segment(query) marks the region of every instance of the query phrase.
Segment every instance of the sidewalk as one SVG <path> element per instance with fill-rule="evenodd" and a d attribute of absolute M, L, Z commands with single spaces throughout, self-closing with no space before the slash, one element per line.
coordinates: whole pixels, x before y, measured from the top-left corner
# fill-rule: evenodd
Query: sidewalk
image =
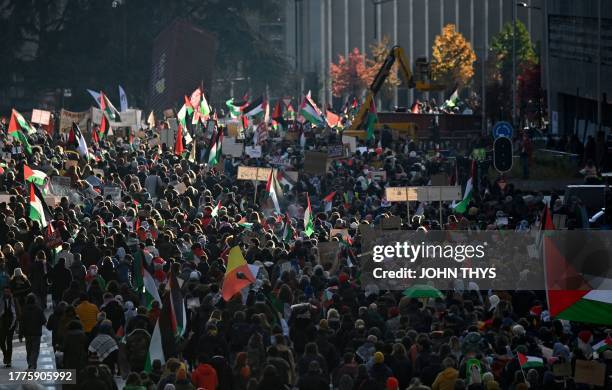
<path fill-rule="evenodd" d="M 42 327 L 42 333 L 40 351 L 37 367 L 39 369 L 55 369 L 55 358 L 52 345 L 51 344 L 51 333 L 46 327 Z M 9 371 L 26 371 L 28 367 L 26 359 L 26 354 L 25 339 L 21 342 L 19 342 L 17 334 L 15 334 L 13 340 L 12 367 L 10 368 L 4 368 L 4 365 L 0 366 L 0 373 L 5 375 Z M 9 389 L 20 389 L 22 385 L 9 385 L 4 383 L 0 383 L 0 390 Z M 52 305 L 50 297 L 48 298 L 48 309 L 44 311 L 47 318 L 52 312 L 51 305 Z M 62 386 L 37 386 L 41 389 L 60 389 Z"/>

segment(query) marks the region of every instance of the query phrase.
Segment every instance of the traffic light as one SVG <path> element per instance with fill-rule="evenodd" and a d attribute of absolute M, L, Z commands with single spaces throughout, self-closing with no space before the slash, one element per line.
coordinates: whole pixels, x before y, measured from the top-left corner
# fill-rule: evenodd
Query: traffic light
<path fill-rule="evenodd" d="M 495 139 L 494 144 L 493 157 L 493 161 L 495 169 L 501 173 L 509 171 L 512 167 L 513 161 L 513 148 L 512 141 L 506 137 L 502 136 Z"/>

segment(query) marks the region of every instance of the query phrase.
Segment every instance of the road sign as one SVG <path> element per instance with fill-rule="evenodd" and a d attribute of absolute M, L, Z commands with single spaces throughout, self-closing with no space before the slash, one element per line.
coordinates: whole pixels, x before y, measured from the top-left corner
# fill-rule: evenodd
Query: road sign
<path fill-rule="evenodd" d="M 494 140 L 493 153 L 493 161 L 495 169 L 502 173 L 509 171 L 512 167 L 513 161 L 513 148 L 512 141 L 508 137 L 502 136 Z"/>
<path fill-rule="evenodd" d="M 495 140 L 496 139 L 502 136 L 512 139 L 513 133 L 513 129 L 512 125 L 508 122 L 504 121 L 501 121 L 496 123 L 492 129 L 492 133 Z"/>

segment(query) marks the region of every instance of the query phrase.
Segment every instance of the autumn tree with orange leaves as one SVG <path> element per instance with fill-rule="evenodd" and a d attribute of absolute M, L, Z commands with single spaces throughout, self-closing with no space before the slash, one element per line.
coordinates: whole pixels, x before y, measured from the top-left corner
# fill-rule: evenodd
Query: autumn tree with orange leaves
<path fill-rule="evenodd" d="M 448 86 L 449 90 L 458 87 L 463 87 L 469 83 L 474 74 L 474 67 L 473 65 L 476 60 L 476 55 L 470 44 L 460 32 L 456 31 L 455 25 L 449 24 L 445 26 L 440 34 L 436 36 L 432 50 L 432 55 L 431 68 L 432 78 L 437 82 Z"/>
<path fill-rule="evenodd" d="M 338 58 L 338 64 L 331 63 L 330 68 L 330 74 L 332 81 L 332 92 L 335 97 L 340 97 L 346 94 L 354 96 L 359 96 L 364 88 L 368 87 L 367 77 L 366 60 L 364 54 L 360 53 L 359 49 L 354 48 L 347 58 L 341 55 Z"/>

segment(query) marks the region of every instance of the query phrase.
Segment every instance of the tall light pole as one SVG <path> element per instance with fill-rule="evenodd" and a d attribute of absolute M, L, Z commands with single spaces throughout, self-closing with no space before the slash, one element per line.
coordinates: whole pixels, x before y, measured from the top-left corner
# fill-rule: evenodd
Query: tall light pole
<path fill-rule="evenodd" d="M 513 115 L 512 113 L 513 124 L 516 128 L 517 125 L 516 120 L 516 109 L 517 91 L 516 60 L 516 29 L 517 15 L 516 8 L 518 7 L 528 9 L 541 10 L 541 8 L 537 6 L 531 6 L 525 2 L 517 2 L 515 7 L 513 7 L 513 36 L 512 47 L 513 83 L 512 85 L 513 89 L 512 95 L 513 101 Z M 547 34 L 543 34 L 542 41 L 546 35 Z M 544 45 L 539 45 L 542 47 Z M 547 103 L 550 104 L 550 102 Z"/>
<path fill-rule="evenodd" d="M 517 18 L 517 14 L 516 9 L 517 5 L 512 7 L 513 30 L 512 35 L 512 121 L 513 127 L 517 128 L 516 113 L 517 88 L 516 77 L 516 38 Z"/>

